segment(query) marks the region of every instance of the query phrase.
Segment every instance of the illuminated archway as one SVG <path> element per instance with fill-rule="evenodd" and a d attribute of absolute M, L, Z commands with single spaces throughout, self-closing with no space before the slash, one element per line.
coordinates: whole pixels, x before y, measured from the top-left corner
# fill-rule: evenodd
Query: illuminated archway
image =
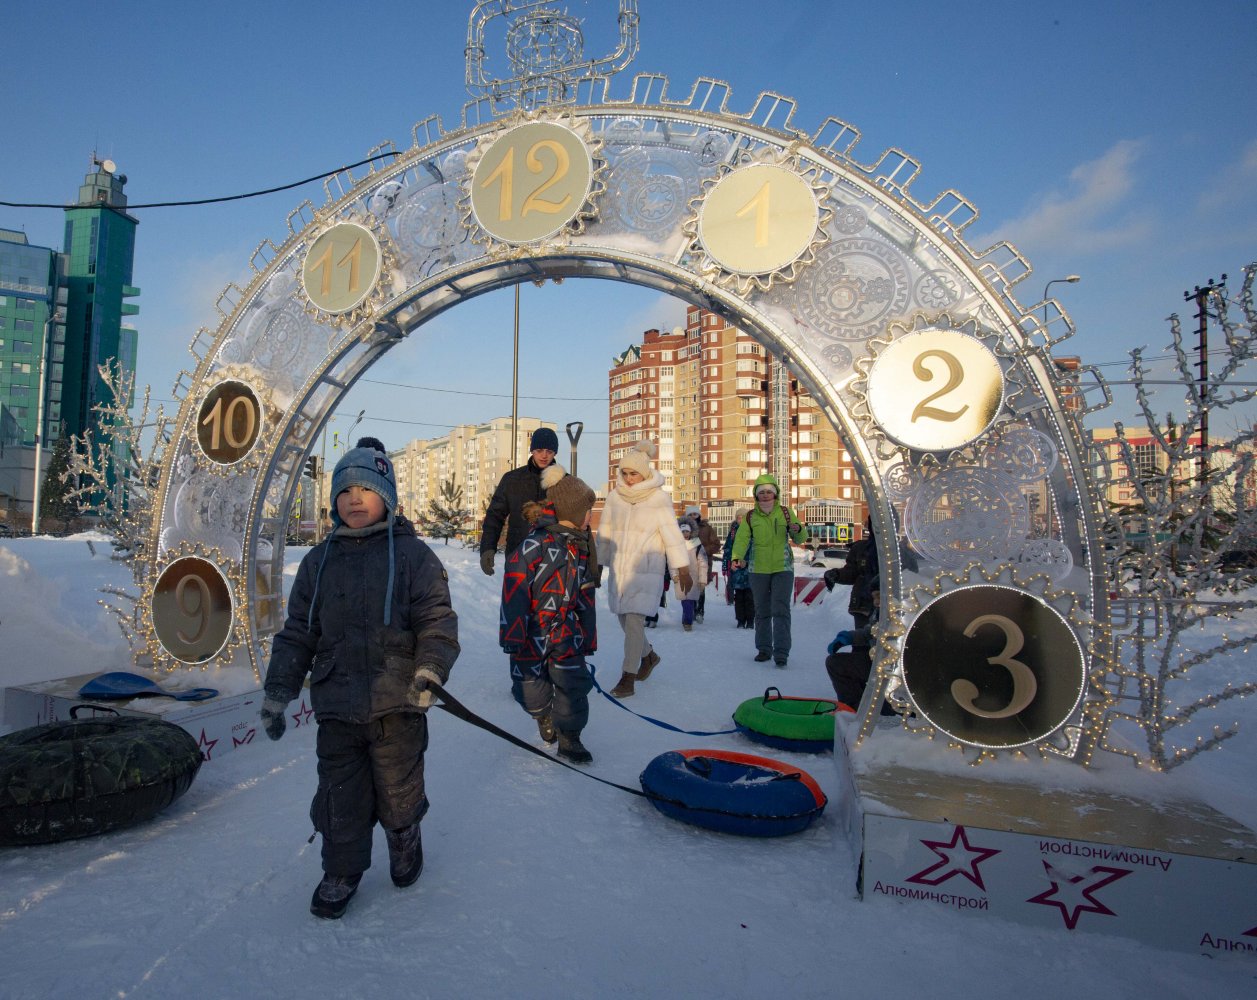
<path fill-rule="evenodd" d="M 827 413 L 861 467 L 878 537 L 913 547 L 920 571 L 906 572 L 895 544 L 883 544 L 884 627 L 861 734 L 868 734 L 883 695 L 914 716 L 911 725 L 973 747 L 1089 756 L 1106 702 L 1096 665 L 1108 661 L 1108 607 L 1098 535 L 1099 509 L 1082 445 L 1076 374 L 1059 372 L 1048 351 L 1073 330 L 1053 303 L 1022 306 L 1011 291 L 1030 267 L 1008 243 L 975 252 L 962 236 L 977 211 L 953 190 L 923 204 L 909 192 L 919 164 L 894 149 L 868 165 L 854 158 L 860 133 L 835 118 L 808 135 L 793 126 L 794 102 L 764 93 L 745 114 L 730 111 L 727 86 L 707 79 L 674 101 L 660 77 L 641 76 L 628 98 L 526 103 L 447 132 L 435 118 L 416 126 L 411 149 L 385 149 L 385 162 L 359 178 L 345 172 L 327 181 L 325 205 L 303 204 L 288 217 L 289 238 L 257 248 L 248 287 L 228 289 L 219 328 L 198 335 L 154 504 L 139 616 L 147 654 L 158 666 L 264 665 L 265 641 L 282 623 L 281 585 L 286 515 L 319 432 L 340 400 L 377 359 L 432 317 L 474 296 L 525 280 L 590 276 L 646 285 L 718 313 L 781 356 Z"/>

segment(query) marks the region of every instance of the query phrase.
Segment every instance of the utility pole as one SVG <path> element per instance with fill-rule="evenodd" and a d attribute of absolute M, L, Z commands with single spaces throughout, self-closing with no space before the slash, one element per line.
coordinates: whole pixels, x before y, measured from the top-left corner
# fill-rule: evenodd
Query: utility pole
<path fill-rule="evenodd" d="M 1210 296 L 1216 293 L 1225 293 L 1226 276 L 1224 272 L 1220 283 L 1215 283 L 1211 277 L 1205 286 L 1196 286 L 1192 292 L 1184 292 L 1184 301 L 1195 301 L 1197 307 L 1198 331 L 1198 381 L 1200 405 L 1200 464 L 1198 470 L 1198 479 L 1203 491 L 1202 500 L 1207 512 L 1211 499 L 1208 483 L 1209 467 L 1208 447 L 1209 443 L 1209 428 L 1208 423 L 1209 407 L 1206 400 L 1208 385 L 1208 301 Z"/>

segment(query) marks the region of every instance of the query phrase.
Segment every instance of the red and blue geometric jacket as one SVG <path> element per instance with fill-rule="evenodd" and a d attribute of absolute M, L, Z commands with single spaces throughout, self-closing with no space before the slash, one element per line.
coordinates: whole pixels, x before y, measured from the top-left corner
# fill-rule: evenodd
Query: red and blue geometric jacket
<path fill-rule="evenodd" d="M 559 524 L 548 508 L 518 547 L 507 555 L 501 599 L 499 641 L 503 650 L 520 663 L 537 663 L 548 658 L 555 666 L 583 667 L 584 657 L 597 651 L 595 585 L 591 575 L 588 537 L 583 531 Z"/>

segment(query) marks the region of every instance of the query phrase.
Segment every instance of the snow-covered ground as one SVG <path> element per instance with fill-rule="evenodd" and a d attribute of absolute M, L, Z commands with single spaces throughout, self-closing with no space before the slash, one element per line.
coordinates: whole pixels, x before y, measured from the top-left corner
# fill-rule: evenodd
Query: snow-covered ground
<path fill-rule="evenodd" d="M 842 789 L 833 757 L 768 753 L 810 771 L 831 797 L 831 810 L 801 835 L 759 840 L 712 833 L 662 817 L 648 802 L 546 762 L 440 711 L 432 711 L 427 776 L 432 808 L 424 823 L 425 871 L 414 888 L 399 891 L 389 883 L 383 836 L 377 831 L 377 859 L 343 921 L 319 921 L 307 911 L 319 874 L 318 843 L 309 844 L 308 803 L 316 781 L 313 728 L 291 729 L 278 744 L 263 740 L 205 764 L 189 792 L 151 823 L 100 837 L 47 846 L 0 850 L 0 998 L 450 997 L 561 998 L 571 997 L 832 998 L 854 993 L 947 1000 L 992 996 L 1056 999 L 1063 995 L 1154 998 L 1255 996 L 1257 965 L 1250 954 L 1216 958 L 1164 952 L 1115 936 L 1033 930 L 980 914 L 855 897 L 855 864 L 833 807 Z M 102 584 L 129 585 L 128 574 L 99 535 L 0 541 L 0 686 L 132 667 L 117 628 L 97 603 Z M 736 704 L 773 684 L 787 694 L 827 696 L 823 647 L 848 620 L 844 588 L 816 607 L 795 609 L 793 654 L 787 670 L 754 662 L 750 634 L 737 630 L 722 597 L 709 592 L 707 620 L 686 634 L 671 603 L 651 637 L 663 663 L 625 706 L 688 730 L 725 730 Z M 472 551 L 435 543 L 450 577 L 463 646 L 449 689 L 471 709 L 531 742 L 536 728 L 510 698 L 505 659 L 496 646 L 499 577 L 484 578 Z M 1152 796 L 1164 789 L 1201 798 L 1252 827 L 1257 821 L 1252 765 L 1257 744 L 1257 711 L 1251 699 L 1226 706 L 1215 721 L 1242 720 L 1242 736 L 1167 776 L 1145 774 L 1114 757 L 1099 766 Z M 638 719 L 595 693 L 585 740 L 595 757 L 591 773 L 633 787 L 648 760 L 667 749 L 693 746 L 765 751 L 737 736 L 683 737 Z M 1071 764 L 1001 761 L 987 774 L 1078 786 L 1098 777 Z M 878 733 L 862 753 L 887 757 L 946 752 L 902 735 Z M 620 630 L 603 615 L 597 677 L 607 687 L 618 677 Z M 231 688 L 241 680 L 197 675 L 195 683 Z M 288 550 L 289 580 L 304 550 Z"/>

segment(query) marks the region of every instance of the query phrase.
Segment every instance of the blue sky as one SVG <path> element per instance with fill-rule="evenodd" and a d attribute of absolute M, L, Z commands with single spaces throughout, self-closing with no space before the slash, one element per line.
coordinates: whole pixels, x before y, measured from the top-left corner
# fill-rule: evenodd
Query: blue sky
<path fill-rule="evenodd" d="M 1256 7 L 1248 1 L 1130 2 L 881 3 L 640 0 L 640 53 L 612 89 L 622 96 L 633 72 L 663 72 L 679 96 L 701 75 L 729 81 L 734 111 L 748 110 L 761 90 L 796 99 L 795 125 L 810 132 L 833 115 L 864 133 L 856 158 L 869 163 L 893 145 L 923 163 L 912 192 L 921 202 L 954 187 L 982 212 L 967 234 L 976 245 L 1009 238 L 1035 268 L 1016 291 L 1022 301 L 1036 302 L 1048 280 L 1077 272 L 1081 283 L 1052 286 L 1080 331 L 1061 351 L 1079 354 L 1118 380 L 1129 349 L 1146 344 L 1156 354 L 1168 343 L 1167 314 L 1191 315 L 1182 292 L 1228 271 L 1236 288 L 1241 266 L 1257 258 Z M 133 203 L 223 196 L 273 187 L 354 162 L 386 138 L 407 149 L 413 124 L 436 113 L 453 129 L 465 100 L 463 48 L 472 2 L 263 4 L 231 0 L 196 6 L 122 0 L 108 6 L 73 0 L 4 16 L 0 63 L 0 201 L 64 203 L 74 198 L 93 151 L 116 160 Z M 217 327 L 214 301 L 228 282 L 246 280 L 248 257 L 263 239 L 283 240 L 287 214 L 305 199 L 322 204 L 321 183 L 231 204 L 139 211 L 135 281 L 141 288 L 139 383 L 166 399 L 199 326 Z M 438 437 L 449 425 L 510 414 L 513 295 L 508 289 L 464 304 L 426 325 L 377 363 L 339 407 L 333 430 L 367 409 L 358 433 L 375 433 L 393 447 L 412 437 Z M 559 423 L 583 420 L 582 463 L 605 461 L 605 378 L 610 359 L 648 328 L 680 325 L 685 307 L 664 295 L 622 284 L 585 280 L 521 289 L 520 411 Z M 617 0 L 555 0 L 585 20 L 587 57 L 613 50 Z M 23 229 L 35 244 L 61 247 L 61 211 L 0 207 L 0 228 Z"/>

